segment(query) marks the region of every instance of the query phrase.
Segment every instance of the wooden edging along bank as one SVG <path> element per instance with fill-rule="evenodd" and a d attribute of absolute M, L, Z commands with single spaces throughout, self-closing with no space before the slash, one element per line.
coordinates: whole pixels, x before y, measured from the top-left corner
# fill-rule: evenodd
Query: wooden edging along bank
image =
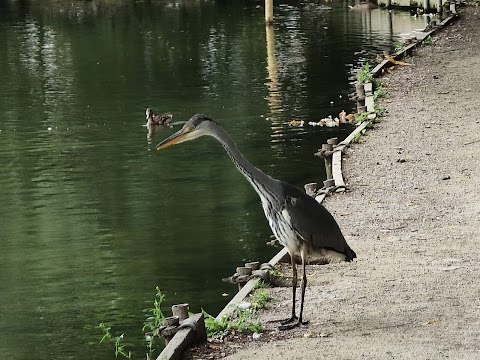
<path fill-rule="evenodd" d="M 322 188 L 318 193 L 311 193 L 320 204 L 329 192 L 342 192 L 346 190 L 342 169 L 342 155 L 346 148 L 361 135 L 377 116 L 374 107 L 374 101 L 372 84 L 364 84 L 363 89 L 365 92 L 364 104 L 368 113 L 367 119 L 360 123 L 353 132 L 342 141 L 335 146 L 331 152 L 331 171 L 334 185 L 327 190 Z M 180 359 L 183 353 L 190 345 L 206 341 L 206 335 L 203 314 L 199 313 L 179 322 L 179 325 L 175 333 L 156 360 L 171 360 Z M 392 57 L 396 60 L 400 60 L 418 46 L 428 37 L 458 18 L 457 12 L 451 7 L 452 14 L 445 19 L 437 26 L 427 31 L 421 32 L 415 32 L 415 39 L 404 48 L 396 53 Z M 239 291 L 218 315 L 215 320 L 220 320 L 226 316 L 230 315 L 244 300 L 252 291 L 261 279 L 260 277 L 254 277 L 247 281 Z M 286 248 L 282 248 L 266 265 L 273 267 L 280 262 L 289 262 L 289 254 Z M 374 77 L 380 77 L 387 68 L 394 65 L 391 60 L 385 59 L 370 72 L 370 75 Z"/>

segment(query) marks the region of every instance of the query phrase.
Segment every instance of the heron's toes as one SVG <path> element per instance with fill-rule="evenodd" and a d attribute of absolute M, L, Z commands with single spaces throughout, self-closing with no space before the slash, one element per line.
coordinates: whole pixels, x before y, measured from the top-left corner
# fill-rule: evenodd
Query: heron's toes
<path fill-rule="evenodd" d="M 280 320 L 281 325 L 286 325 L 293 322 L 298 321 L 298 320 L 297 316 L 293 315 L 292 317 L 282 320 Z"/>
<path fill-rule="evenodd" d="M 279 326 L 279 330 L 287 330 L 292 329 L 298 326 L 302 325 L 306 325 L 310 322 L 308 321 L 302 321 L 298 319 L 296 319 L 291 322 L 283 323 Z"/>

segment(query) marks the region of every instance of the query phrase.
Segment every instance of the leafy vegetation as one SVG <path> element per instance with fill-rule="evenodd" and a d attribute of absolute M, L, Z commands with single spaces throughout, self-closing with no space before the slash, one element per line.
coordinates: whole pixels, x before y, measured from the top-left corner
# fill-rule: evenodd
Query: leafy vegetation
<path fill-rule="evenodd" d="M 154 346 L 154 340 L 158 338 L 160 326 L 163 324 L 165 317 L 161 309 L 161 306 L 165 298 L 165 296 L 160 290 L 157 285 L 155 298 L 153 302 L 153 307 L 148 310 L 151 316 L 147 317 L 144 323 L 142 330 L 143 331 L 147 330 L 148 332 L 144 335 L 147 342 L 147 348 L 149 352 L 149 357 L 152 358 L 152 355 L 155 349 Z"/>
<path fill-rule="evenodd" d="M 124 334 L 117 336 L 112 335 L 111 331 L 111 327 L 107 325 L 102 321 L 96 328 L 101 330 L 103 334 L 102 339 L 101 337 L 100 343 L 107 342 L 114 343 L 114 347 L 115 357 L 117 357 L 120 355 L 126 358 L 131 359 L 131 352 L 126 353 L 125 346 L 123 342 L 124 338 Z"/>
<path fill-rule="evenodd" d="M 363 66 L 358 72 L 358 73 L 357 77 L 360 84 L 372 83 L 373 84 L 373 88 L 375 89 L 381 86 L 380 81 L 371 74 L 370 66 L 368 62 L 363 65 Z"/>
<path fill-rule="evenodd" d="M 270 285 L 262 280 L 261 280 L 257 282 L 254 287 L 255 291 L 257 289 L 261 289 L 270 287 Z"/>
<path fill-rule="evenodd" d="M 160 290 L 157 285 L 155 298 L 153 302 L 153 307 L 147 310 L 150 315 L 145 320 L 142 330 L 143 332 L 147 331 L 145 334 L 146 345 L 148 350 L 147 358 L 152 360 L 155 349 L 154 344 L 156 338 L 158 340 L 159 330 L 164 321 L 165 317 L 161 309 L 161 306 L 165 298 L 165 296 Z M 130 351 L 126 352 L 124 340 L 125 338 L 124 334 L 117 336 L 113 335 L 111 331 L 111 326 L 109 326 L 102 321 L 96 328 L 102 332 L 102 336 L 100 343 L 108 342 L 114 344 L 114 349 L 115 357 L 121 356 L 131 360 L 132 354 Z"/>
<path fill-rule="evenodd" d="M 379 85 L 374 92 L 374 100 L 381 98 L 389 98 L 389 96 L 388 92 L 384 89 L 382 85 Z"/>
<path fill-rule="evenodd" d="M 269 292 L 268 292 L 264 290 L 257 290 L 254 295 L 253 298 L 252 304 L 255 310 L 265 309 L 269 309 L 269 304 L 272 300 L 273 299 Z"/>
<path fill-rule="evenodd" d="M 239 332 L 245 334 L 260 333 L 263 329 L 262 325 L 258 320 L 256 316 L 256 312 L 261 309 L 267 309 L 269 303 L 272 299 L 271 295 L 266 290 L 257 290 L 251 298 L 251 302 L 249 308 L 238 307 L 233 311 L 231 315 L 225 316 L 221 319 L 217 321 L 214 317 L 202 310 L 204 317 L 205 324 L 208 337 L 220 339 L 231 333 Z"/>
<path fill-rule="evenodd" d="M 287 276 L 278 269 L 276 268 L 269 271 L 270 278 L 271 277 L 285 277 Z"/>
<path fill-rule="evenodd" d="M 237 332 L 245 334 L 250 334 L 262 331 L 262 325 L 254 316 L 254 311 L 251 309 L 244 309 L 236 308 L 232 314 L 228 316 L 224 316 L 221 320 L 217 321 L 214 317 L 207 313 L 203 310 L 205 324 L 207 333 L 207 337 L 221 339 L 230 333 Z"/>
<path fill-rule="evenodd" d="M 359 115 L 358 116 L 356 120 L 356 124 L 359 124 L 365 120 L 366 120 L 369 114 L 368 112 L 365 112 Z"/>
<path fill-rule="evenodd" d="M 422 46 L 428 46 L 433 44 L 433 40 L 431 36 L 427 36 L 422 42 Z"/>
<path fill-rule="evenodd" d="M 405 49 L 405 43 L 401 42 L 397 42 L 395 45 L 394 50 L 395 48 L 395 52 L 399 53 L 404 51 Z"/>
<path fill-rule="evenodd" d="M 382 107 L 377 104 L 374 105 L 374 106 L 376 114 L 377 114 L 377 118 L 376 118 L 377 120 L 380 116 L 381 117 L 385 116 L 386 112 L 386 109 Z"/>

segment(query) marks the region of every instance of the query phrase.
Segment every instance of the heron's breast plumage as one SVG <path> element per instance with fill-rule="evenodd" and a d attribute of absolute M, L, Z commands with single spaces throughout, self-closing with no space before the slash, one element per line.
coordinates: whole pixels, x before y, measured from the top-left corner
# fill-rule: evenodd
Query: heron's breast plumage
<path fill-rule="evenodd" d="M 275 204 L 274 201 L 268 201 L 267 198 L 262 198 L 262 204 L 264 212 L 273 233 L 280 243 L 292 253 L 299 254 L 300 252 L 300 246 L 303 242 L 299 241 L 299 234 L 295 231 L 291 225 L 291 218 L 286 208 L 282 207 L 279 202 Z"/>

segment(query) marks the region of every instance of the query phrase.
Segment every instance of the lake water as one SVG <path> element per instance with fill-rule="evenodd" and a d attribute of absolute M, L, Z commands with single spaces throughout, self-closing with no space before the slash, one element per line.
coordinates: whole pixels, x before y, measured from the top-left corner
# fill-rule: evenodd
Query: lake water
<path fill-rule="evenodd" d="M 324 180 L 323 160 L 312 155 L 331 136 L 345 137 L 353 128 L 289 127 L 290 119 L 313 121 L 356 108 L 347 95 L 353 91 L 351 76 L 366 61 L 382 50 L 393 48 L 401 32 L 424 27 L 424 19 L 414 19 L 406 13 L 377 10 L 370 13 L 350 12 L 346 2 L 276 2 L 274 26 L 266 30 L 261 2 L 165 1 L 112 2 L 104 1 L 0 1 L 0 287 L 0 359 L 112 359 L 114 347 L 98 344 L 102 334 L 93 328 L 102 321 L 111 324 L 113 334 L 125 334 L 127 347 L 139 359 L 145 356 L 142 326 L 158 285 L 166 295 L 165 313 L 173 303 L 189 302 L 193 311 L 204 309 L 215 316 L 235 293 L 235 286 L 220 282 L 246 261 L 268 261 L 278 250 L 265 245 L 271 234 L 255 192 L 234 167 L 219 144 L 207 137 L 156 153 L 153 146 L 182 125 L 147 136 L 144 115 L 145 107 L 150 106 L 158 113 L 172 111 L 175 121 L 184 121 L 200 111 L 214 118 L 231 134 L 248 160 L 269 174 L 302 187 L 304 183 Z"/>

